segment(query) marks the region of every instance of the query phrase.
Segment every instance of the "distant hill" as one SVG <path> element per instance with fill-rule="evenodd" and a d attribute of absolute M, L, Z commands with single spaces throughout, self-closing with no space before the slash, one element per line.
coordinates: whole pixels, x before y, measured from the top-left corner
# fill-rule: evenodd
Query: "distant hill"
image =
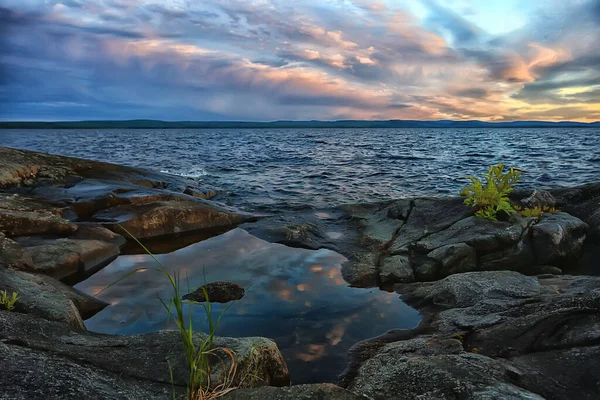
<path fill-rule="evenodd" d="M 408 120 L 349 120 L 327 121 L 281 121 L 261 122 L 227 121 L 172 121 L 150 120 L 99 120 L 97 121 L 69 121 L 47 122 L 0 122 L 0 129 L 179 129 L 183 128 L 192 129 L 247 129 L 251 128 L 258 129 L 287 128 L 550 128 L 559 127 L 580 128 L 600 127 L 600 121 L 591 123 L 572 122 L 568 121 L 562 122 L 533 121 L 487 122 L 475 120 L 465 121 L 454 121 L 448 120 L 430 121 Z"/>

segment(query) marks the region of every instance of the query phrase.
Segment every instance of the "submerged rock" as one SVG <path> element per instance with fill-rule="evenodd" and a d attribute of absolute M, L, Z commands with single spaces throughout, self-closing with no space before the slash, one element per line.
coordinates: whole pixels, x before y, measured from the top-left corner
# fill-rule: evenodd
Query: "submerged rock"
<path fill-rule="evenodd" d="M 207 293 L 209 302 L 224 303 L 241 299 L 244 295 L 245 291 L 243 287 L 235 283 L 218 281 L 219 282 L 214 282 L 204 285 L 193 292 L 182 296 L 182 299 L 198 302 L 207 302 L 206 295 Z"/>

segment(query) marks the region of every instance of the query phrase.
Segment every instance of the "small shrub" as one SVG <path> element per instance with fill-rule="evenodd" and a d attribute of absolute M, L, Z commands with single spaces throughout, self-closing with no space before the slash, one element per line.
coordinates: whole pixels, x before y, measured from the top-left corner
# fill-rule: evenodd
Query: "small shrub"
<path fill-rule="evenodd" d="M 547 213 L 555 213 L 559 212 L 559 210 L 553 207 L 549 207 L 546 206 L 542 207 L 537 207 L 521 209 L 515 208 L 515 210 L 519 212 L 520 215 L 526 217 L 540 217 L 542 214 Z"/>
<path fill-rule="evenodd" d="M 19 298 L 18 293 L 16 292 L 12 292 L 12 295 L 9 296 L 6 290 L 2 290 L 1 292 L 0 290 L 0 307 L 6 310 L 11 311 L 14 309 L 15 304 Z"/>
<path fill-rule="evenodd" d="M 513 186 L 520 178 L 521 172 L 511 167 L 509 172 L 504 173 L 504 165 L 500 162 L 498 165 L 489 167 L 488 173 L 483 175 L 483 180 L 472 176 L 467 177 L 471 180 L 471 184 L 460 191 L 461 196 L 466 196 L 464 203 L 478 209 L 475 214 L 478 217 L 492 220 L 496 220 L 499 212 L 513 213 L 514 211 L 508 199 L 508 194 L 513 190 Z"/>

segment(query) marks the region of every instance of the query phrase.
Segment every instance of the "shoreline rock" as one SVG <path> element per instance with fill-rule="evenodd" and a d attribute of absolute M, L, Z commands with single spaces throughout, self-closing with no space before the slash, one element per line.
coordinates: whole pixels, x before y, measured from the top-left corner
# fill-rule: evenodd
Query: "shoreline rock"
<path fill-rule="evenodd" d="M 247 223 L 239 226 L 252 234 L 266 240 L 294 247 L 314 249 L 326 248 L 346 256 L 348 260 L 342 267 L 343 276 L 352 286 L 365 287 L 377 286 L 385 288 L 396 283 L 437 280 L 456 273 L 476 271 L 512 270 L 532 275 L 549 271 L 574 273 L 578 270 L 593 270 L 595 263 L 590 254 L 596 255 L 600 246 L 600 235 L 595 234 L 596 215 L 600 215 L 600 197 L 584 200 L 586 213 L 579 213 L 583 220 L 565 212 L 545 213 L 538 217 L 523 217 L 515 213 L 506 221 L 492 221 L 474 217 L 471 208 L 463 204 L 463 198 L 424 198 L 358 205 L 348 205 L 328 210 L 319 210 L 264 218 L 254 223 Z M 566 210 L 579 209 L 576 205 L 569 206 L 558 196 L 557 204 Z"/>
<path fill-rule="evenodd" d="M 427 283 L 398 284 L 396 289 L 405 301 L 427 314 L 420 327 L 412 331 L 394 332 L 358 344 L 352 349 L 353 361 L 341 381 L 341 386 L 355 393 L 378 399 L 528 398 L 537 399 L 595 399 L 600 390 L 600 370 L 596 367 L 600 354 L 600 334 L 597 328 L 600 317 L 600 277 L 552 276 L 529 277 L 511 271 L 457 273 L 439 281 Z"/>
<path fill-rule="evenodd" d="M 4 366 L 0 384 L 5 394 L 31 394 L 30 398 L 50 398 L 73 399 L 88 398 L 91 394 L 100 399 L 122 398 L 121 390 L 128 394 L 125 398 L 142 399 L 148 393 L 151 398 L 171 398 L 171 382 L 179 393 L 184 392 L 188 371 L 178 331 L 164 331 L 135 335 L 106 335 L 73 329 L 62 323 L 47 321 L 35 317 L 14 312 L 0 311 L 0 360 Z M 271 340 L 263 338 L 229 338 L 215 337 L 215 348 L 226 347 L 235 353 L 237 366 L 233 384 L 241 387 L 284 386 L 289 384 L 289 372 L 276 344 Z M 231 360 L 223 354 L 224 364 L 214 358 L 211 370 L 211 385 L 218 386 L 229 369 Z M 30 368 L 41 363 L 55 368 Z M 40 393 L 38 385 L 45 380 L 49 386 L 43 385 L 44 391 Z M 195 338 L 198 342 L 206 337 L 202 334 L 196 334 Z"/>

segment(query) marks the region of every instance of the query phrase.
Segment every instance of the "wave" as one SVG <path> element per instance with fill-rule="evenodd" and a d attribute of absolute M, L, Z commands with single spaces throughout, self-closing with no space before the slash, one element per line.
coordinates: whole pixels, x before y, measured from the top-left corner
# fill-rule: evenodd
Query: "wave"
<path fill-rule="evenodd" d="M 198 167 L 194 167 L 187 172 L 173 171 L 166 169 L 161 170 L 160 172 L 163 173 L 187 178 L 198 179 L 202 178 L 204 176 L 208 175 L 204 168 Z"/>

